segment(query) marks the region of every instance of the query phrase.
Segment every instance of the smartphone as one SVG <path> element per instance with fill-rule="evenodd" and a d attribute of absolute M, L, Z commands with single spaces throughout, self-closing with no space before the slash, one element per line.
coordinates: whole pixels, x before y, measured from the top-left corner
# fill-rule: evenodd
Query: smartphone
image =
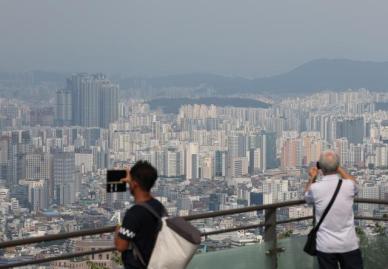
<path fill-rule="evenodd" d="M 126 185 L 126 183 L 122 183 L 121 180 L 122 179 L 127 177 L 127 171 L 125 170 L 108 170 L 107 173 L 107 179 L 106 190 L 108 193 L 117 192 L 124 192 L 127 190 Z"/>
<path fill-rule="evenodd" d="M 316 164 L 317 169 L 320 169 L 320 165 L 318 161 Z"/>

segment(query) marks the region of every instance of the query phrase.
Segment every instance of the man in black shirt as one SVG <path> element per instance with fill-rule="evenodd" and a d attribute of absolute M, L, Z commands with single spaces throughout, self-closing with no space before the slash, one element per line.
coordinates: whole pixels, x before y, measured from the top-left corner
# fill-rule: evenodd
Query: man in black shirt
<path fill-rule="evenodd" d="M 123 220 L 122 226 L 117 227 L 115 235 L 115 243 L 116 249 L 122 253 L 122 259 L 126 269 L 130 269 L 145 268 L 145 267 L 137 256 L 133 249 L 133 243 L 141 254 L 145 264 L 148 264 L 155 244 L 159 226 L 158 220 L 146 209 L 139 205 L 135 205 L 127 210 Z M 154 209 L 161 217 L 166 213 L 164 206 L 157 200 L 152 197 L 150 191 L 158 177 L 157 171 L 152 165 L 145 161 L 138 161 L 130 170 L 127 177 L 124 181 L 129 184 L 130 191 L 134 198 L 136 204 L 146 203 Z"/>

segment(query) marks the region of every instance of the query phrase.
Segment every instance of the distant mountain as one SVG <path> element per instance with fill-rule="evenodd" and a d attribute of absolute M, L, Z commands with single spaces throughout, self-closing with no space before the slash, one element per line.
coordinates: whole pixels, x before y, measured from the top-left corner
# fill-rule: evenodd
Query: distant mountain
<path fill-rule="evenodd" d="M 250 79 L 239 77 L 230 77 L 219 75 L 198 73 L 192 74 L 186 74 L 147 78 L 130 78 L 118 79 L 122 89 L 141 89 L 144 87 L 151 89 L 186 88 L 190 88 L 197 92 L 205 88 L 214 88 L 212 92 L 218 95 L 226 95 L 244 93 L 287 94 L 299 94 L 310 93 L 322 90 L 340 90 L 366 88 L 370 90 L 388 91 L 388 62 L 357 61 L 344 59 L 318 59 L 306 63 L 288 72 L 273 76 L 254 79 Z M 0 81 L 24 80 L 37 85 L 41 82 L 52 82 L 61 84 L 65 84 L 65 79 L 70 74 L 40 71 L 30 71 L 32 72 L 15 73 L 0 72 Z"/>
<path fill-rule="evenodd" d="M 298 67 L 289 72 L 275 76 L 253 80 L 255 89 L 272 91 L 277 92 L 290 92 L 301 93 L 319 90 L 342 90 L 350 88 L 354 89 L 365 88 L 372 90 L 388 90 L 388 62 L 379 62 L 357 61 L 342 59 L 322 59 L 309 62 Z"/>
<path fill-rule="evenodd" d="M 344 59 L 319 59 L 304 64 L 288 72 L 274 76 L 255 79 L 252 80 L 239 77 L 227 77 L 218 75 L 206 74 L 187 74 L 161 77 L 136 79 L 128 79 L 121 81 L 122 88 L 129 88 L 141 85 L 146 85 L 153 88 L 174 87 L 198 87 L 202 85 L 206 85 L 215 88 L 219 94 L 244 93 L 285 93 L 300 94 L 314 92 L 320 90 L 340 90 L 366 88 L 372 90 L 388 91 L 388 62 L 355 61 Z"/>

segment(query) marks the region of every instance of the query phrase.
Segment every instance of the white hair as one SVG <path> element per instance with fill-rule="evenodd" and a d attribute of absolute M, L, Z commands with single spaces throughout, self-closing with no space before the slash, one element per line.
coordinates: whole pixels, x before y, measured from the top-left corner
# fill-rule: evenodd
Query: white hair
<path fill-rule="evenodd" d="M 323 152 L 322 152 L 320 156 L 319 163 L 320 169 L 322 170 L 323 174 L 332 174 L 336 173 L 340 163 L 340 159 L 337 153 L 332 150 L 327 150 Z"/>

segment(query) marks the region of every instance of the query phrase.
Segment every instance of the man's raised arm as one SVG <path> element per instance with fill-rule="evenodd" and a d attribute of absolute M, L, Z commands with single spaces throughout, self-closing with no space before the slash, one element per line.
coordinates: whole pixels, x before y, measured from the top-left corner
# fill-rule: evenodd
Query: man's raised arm
<path fill-rule="evenodd" d="M 344 168 L 340 167 L 338 167 L 337 171 L 341 178 L 344 179 L 352 180 L 353 182 L 357 184 L 356 178 L 348 173 Z"/>

